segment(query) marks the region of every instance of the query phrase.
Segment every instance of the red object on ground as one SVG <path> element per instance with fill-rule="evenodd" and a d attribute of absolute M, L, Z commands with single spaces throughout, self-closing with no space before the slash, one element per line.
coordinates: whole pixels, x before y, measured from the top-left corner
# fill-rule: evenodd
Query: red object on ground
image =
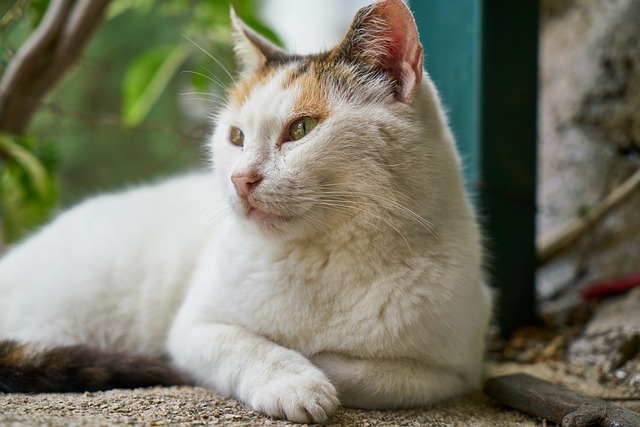
<path fill-rule="evenodd" d="M 595 282 L 584 289 L 580 292 L 582 299 L 588 299 L 602 297 L 614 294 L 624 293 L 632 289 L 632 288 L 640 286 L 640 273 L 636 273 L 636 274 L 622 278 Z"/>

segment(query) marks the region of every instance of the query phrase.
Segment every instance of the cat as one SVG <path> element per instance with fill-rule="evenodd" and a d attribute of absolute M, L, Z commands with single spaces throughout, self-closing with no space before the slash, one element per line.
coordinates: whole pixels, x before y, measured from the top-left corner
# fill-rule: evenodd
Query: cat
<path fill-rule="evenodd" d="M 13 248 L 0 260 L 0 391 L 68 391 L 188 383 L 204 386 L 271 416 L 298 422 L 324 422 L 342 406 L 370 409 L 424 406 L 480 386 L 485 335 L 491 315 L 492 297 L 483 279 L 481 238 L 476 218 L 464 189 L 459 157 L 436 91 L 423 67 L 423 53 L 413 16 L 402 0 L 380 0 L 358 11 L 344 39 L 330 51 L 305 56 L 289 54 L 255 32 L 232 13 L 236 51 L 243 69 L 229 93 L 226 108 L 218 114 L 208 146 L 213 165 L 212 169 L 89 199 L 57 217 L 47 226 Z"/>

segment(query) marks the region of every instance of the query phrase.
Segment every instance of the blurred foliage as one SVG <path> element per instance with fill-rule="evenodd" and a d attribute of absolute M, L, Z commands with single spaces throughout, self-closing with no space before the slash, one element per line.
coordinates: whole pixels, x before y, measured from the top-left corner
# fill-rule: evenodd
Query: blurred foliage
<path fill-rule="evenodd" d="M 56 203 L 66 205 L 98 189 L 108 189 L 202 165 L 200 142 L 209 132 L 209 120 L 234 72 L 228 0 L 113 0 L 109 7 L 107 19 L 92 39 L 78 64 L 40 107 L 25 138 L 0 134 L 0 214 L 5 237 L 9 241 L 15 240 L 47 218 Z M 34 31 L 48 7 L 49 0 L 18 0 L 0 3 L 0 76 L 18 49 Z M 233 0 L 233 7 L 247 23 L 277 43 L 277 38 L 258 18 L 258 0 Z"/>
<path fill-rule="evenodd" d="M 122 102 L 122 119 L 127 126 L 134 126 L 140 124 L 147 115 L 179 68 L 190 54 L 189 49 L 182 45 L 166 46 L 154 49 L 142 55 L 129 67 L 123 83 Z"/>
<path fill-rule="evenodd" d="M 30 137 L 15 137 L 0 133 L 0 216 L 2 217 L 5 236 L 10 240 L 17 238 L 23 230 L 33 227 L 46 217 L 50 210 L 55 204 L 57 196 L 57 184 L 53 174 L 56 164 L 56 154 L 55 147 L 49 143 L 41 143 Z"/>
<path fill-rule="evenodd" d="M 0 249 L 5 240 L 12 241 L 20 237 L 26 231 L 36 226 L 46 218 L 56 203 L 58 192 L 58 186 L 54 173 L 57 162 L 56 148 L 49 142 L 41 141 L 32 136 L 17 136 L 0 133 Z M 9 61 L 15 52 L 14 46 L 19 46 L 29 37 L 40 21 L 48 5 L 48 0 L 38 0 L 28 1 L 22 0 L 12 4 L 4 3 L 0 7 L 0 76 L 3 75 Z"/>
<path fill-rule="evenodd" d="M 213 61 L 227 71 L 232 65 L 229 59 L 231 55 L 230 5 L 228 0 L 190 1 L 173 1 L 158 2 L 158 13 L 167 19 L 176 20 L 186 16 L 190 18 L 183 26 L 183 36 L 189 43 L 185 44 L 183 40 L 172 45 L 158 47 L 142 54 L 131 64 L 124 79 L 122 112 L 124 124 L 134 126 L 142 122 L 172 78 L 188 60 L 199 54 L 194 61 L 196 68 L 207 72 L 209 64 Z M 233 6 L 247 23 L 274 41 L 278 42 L 276 35 L 257 19 L 253 1 L 234 1 Z M 116 0 L 112 6 L 110 16 L 112 17 L 132 8 L 151 11 L 156 3 L 152 0 Z M 198 90 L 206 90 L 207 82 L 220 78 L 201 72 L 190 72 L 191 85 Z"/>

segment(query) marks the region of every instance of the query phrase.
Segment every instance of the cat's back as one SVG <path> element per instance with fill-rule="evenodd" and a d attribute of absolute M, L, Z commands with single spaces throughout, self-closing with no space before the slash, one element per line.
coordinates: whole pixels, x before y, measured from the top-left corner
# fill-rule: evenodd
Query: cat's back
<path fill-rule="evenodd" d="M 126 349 L 132 346 L 153 345 L 150 341 L 158 341 L 178 304 L 195 264 L 195 260 L 208 234 L 215 232 L 216 207 L 214 187 L 210 174 L 193 174 L 118 193 L 101 195 L 87 200 L 58 216 L 53 222 L 6 254 L 0 261 L 0 336 L 58 343 L 88 342 L 103 347 L 114 345 Z M 139 337 L 129 330 L 140 328 L 141 337 L 145 328 L 147 337 L 134 344 Z M 149 299 L 153 300 L 154 313 L 148 312 Z M 86 330 L 81 332 L 76 325 L 84 325 Z"/>

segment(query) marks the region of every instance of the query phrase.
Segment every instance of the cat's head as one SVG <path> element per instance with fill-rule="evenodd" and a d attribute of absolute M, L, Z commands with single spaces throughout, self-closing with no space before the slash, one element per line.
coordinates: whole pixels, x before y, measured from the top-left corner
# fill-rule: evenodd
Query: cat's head
<path fill-rule="evenodd" d="M 329 233 L 338 225 L 351 222 L 380 229 L 394 229 L 395 218 L 405 210 L 414 212 L 416 188 L 424 183 L 418 178 L 428 156 L 422 140 L 424 124 L 416 111 L 414 99 L 423 78 L 423 54 L 413 16 L 402 0 L 381 0 L 358 11 L 343 41 L 336 47 L 323 53 L 304 56 L 289 54 L 257 34 L 232 13 L 236 36 L 236 50 L 243 67 L 243 73 L 230 91 L 228 105 L 219 117 L 212 142 L 215 170 L 225 189 L 229 203 L 239 217 L 255 225 L 265 234 L 290 239 L 307 238 L 319 233 Z"/>

